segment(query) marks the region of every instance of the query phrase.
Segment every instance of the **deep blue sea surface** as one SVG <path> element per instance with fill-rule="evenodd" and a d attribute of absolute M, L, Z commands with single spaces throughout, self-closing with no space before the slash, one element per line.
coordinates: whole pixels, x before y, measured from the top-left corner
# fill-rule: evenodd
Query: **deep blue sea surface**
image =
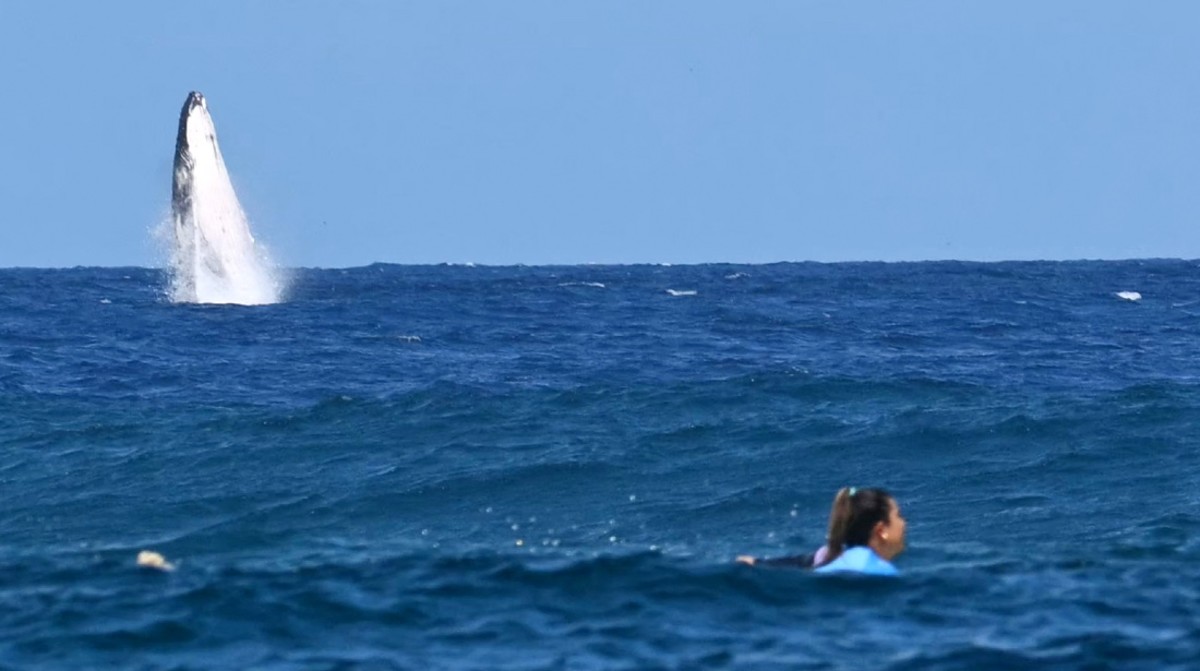
<path fill-rule="evenodd" d="M 1200 662 L 1200 263 L 1181 261 L 518 267 L 394 266 L 295 271 L 286 302 L 258 307 L 171 304 L 162 272 L 148 268 L 0 269 L 0 668 L 241 669 L 1187 669 Z M 809 553 L 821 545 L 832 494 L 843 485 L 887 487 L 898 497 L 910 525 L 899 580 L 847 579 L 733 564 L 733 556 Z M 178 566 L 170 573 L 135 567 L 141 549 L 159 551 Z M 1124 289 L 1142 293 L 1137 303 L 1114 295 Z"/>

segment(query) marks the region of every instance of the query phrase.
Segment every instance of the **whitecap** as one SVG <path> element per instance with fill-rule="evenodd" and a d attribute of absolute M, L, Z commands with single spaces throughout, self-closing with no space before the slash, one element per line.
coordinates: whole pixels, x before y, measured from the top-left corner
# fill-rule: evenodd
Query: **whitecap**
<path fill-rule="evenodd" d="M 669 295 L 677 297 L 688 296 L 693 296 L 697 295 L 697 290 L 679 290 L 667 288 L 666 291 Z"/>
<path fill-rule="evenodd" d="M 573 281 L 571 282 L 563 282 L 558 284 L 559 287 L 583 287 L 606 288 L 605 284 L 598 282 L 583 282 Z"/>
<path fill-rule="evenodd" d="M 1139 292 L 1133 291 L 1120 291 L 1116 292 L 1115 296 L 1122 299 L 1135 302 L 1141 300 L 1142 296 Z"/>

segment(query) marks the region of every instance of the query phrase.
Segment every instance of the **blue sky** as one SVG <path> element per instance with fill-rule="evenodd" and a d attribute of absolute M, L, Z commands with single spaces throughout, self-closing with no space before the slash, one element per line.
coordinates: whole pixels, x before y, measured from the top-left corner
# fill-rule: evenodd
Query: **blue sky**
<path fill-rule="evenodd" d="M 256 234 L 284 265 L 338 267 L 374 262 L 581 263 L 1200 257 L 1200 3 L 1170 2 L 536 2 L 246 1 L 90 3 L 46 0 L 0 4 L 0 266 L 158 265 L 162 259 L 149 233 L 168 212 L 171 162 L 179 109 L 189 89 L 206 94 L 230 171 Z"/>

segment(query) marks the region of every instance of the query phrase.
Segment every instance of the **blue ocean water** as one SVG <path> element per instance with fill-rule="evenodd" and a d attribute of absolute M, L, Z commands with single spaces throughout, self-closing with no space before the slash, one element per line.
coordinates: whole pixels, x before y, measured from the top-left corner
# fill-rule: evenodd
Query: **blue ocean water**
<path fill-rule="evenodd" d="M 0 668 L 288 669 L 753 669 L 1195 668 L 1200 649 L 1200 264 L 1182 261 L 1084 262 L 515 267 L 394 266 L 294 271 L 287 301 L 260 307 L 176 305 L 165 299 L 163 274 L 147 268 L 0 271 Z M 845 579 L 734 565 L 733 556 L 809 553 L 821 544 L 831 497 L 841 485 L 884 486 L 898 497 L 910 525 L 899 580 Z M 156 550 L 178 565 L 170 574 L 134 566 L 140 549 Z M 1120 300 L 1121 290 L 1141 291 L 1142 301 Z"/>

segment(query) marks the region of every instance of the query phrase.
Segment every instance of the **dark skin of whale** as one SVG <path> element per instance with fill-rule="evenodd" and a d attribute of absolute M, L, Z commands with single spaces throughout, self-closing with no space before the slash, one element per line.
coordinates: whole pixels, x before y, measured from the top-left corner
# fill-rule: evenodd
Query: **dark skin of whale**
<path fill-rule="evenodd" d="M 174 158 L 172 194 L 172 209 L 177 214 L 191 207 L 191 191 L 190 176 L 193 163 L 187 142 L 187 126 L 189 114 L 194 107 L 203 105 L 204 101 L 203 96 L 198 92 L 194 91 L 189 93 L 180 114 Z"/>

